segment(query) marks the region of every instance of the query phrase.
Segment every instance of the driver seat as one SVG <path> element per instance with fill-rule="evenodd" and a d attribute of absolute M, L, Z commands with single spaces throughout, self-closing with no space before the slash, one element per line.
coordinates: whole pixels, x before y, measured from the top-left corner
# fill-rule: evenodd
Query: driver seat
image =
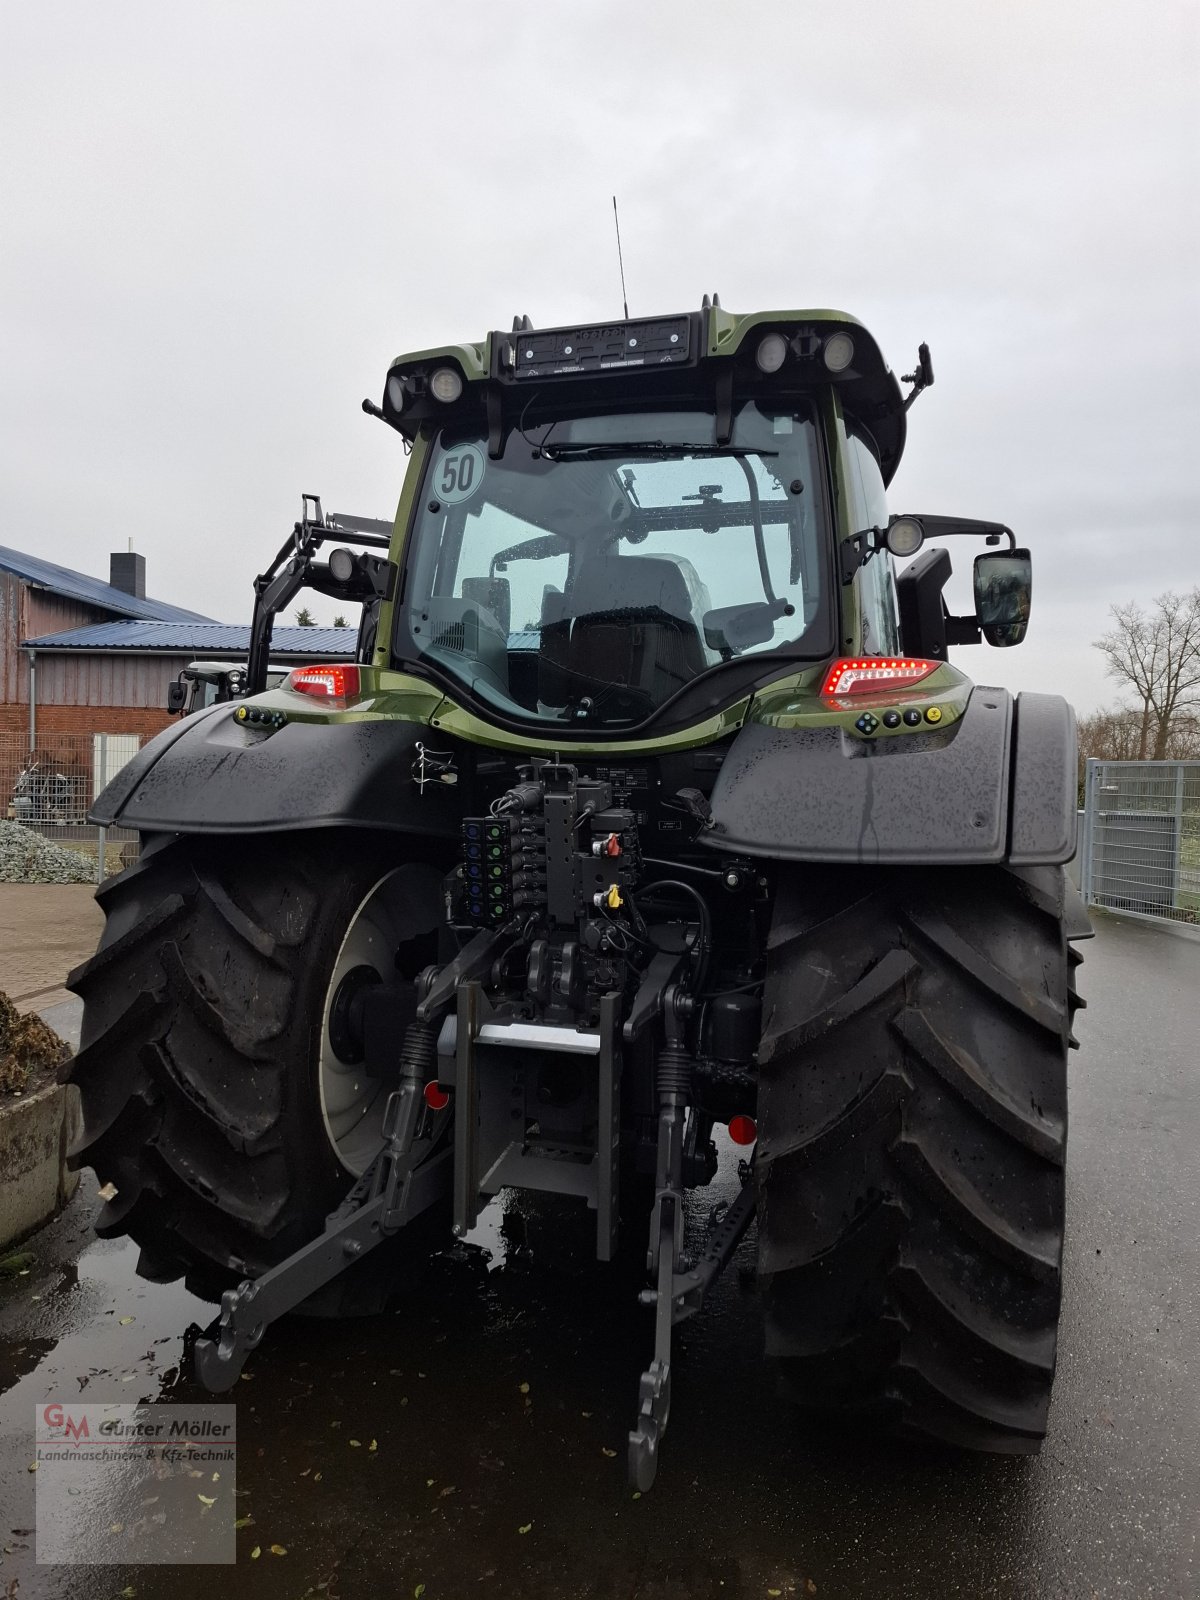
<path fill-rule="evenodd" d="M 636 720 L 648 715 L 710 664 L 697 623 L 693 599 L 681 564 L 671 558 L 623 555 L 609 552 L 583 563 L 564 594 L 548 587 L 543 596 L 538 695 L 541 704 L 558 707 L 576 706 L 585 698 L 603 706 L 606 720 Z"/>

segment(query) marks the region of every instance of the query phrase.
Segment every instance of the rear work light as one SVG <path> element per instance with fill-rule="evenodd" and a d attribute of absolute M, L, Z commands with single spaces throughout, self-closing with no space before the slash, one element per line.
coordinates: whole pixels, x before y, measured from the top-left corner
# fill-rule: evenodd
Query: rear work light
<path fill-rule="evenodd" d="M 294 669 L 286 678 L 286 687 L 295 691 L 322 698 L 343 699 L 357 696 L 360 688 L 360 674 L 357 666 L 335 665 L 318 665 Z"/>
<path fill-rule="evenodd" d="M 873 657 L 846 659 L 835 662 L 830 668 L 821 690 L 822 697 L 836 697 L 865 694 L 912 686 L 934 672 L 943 664 L 934 660 Z"/>

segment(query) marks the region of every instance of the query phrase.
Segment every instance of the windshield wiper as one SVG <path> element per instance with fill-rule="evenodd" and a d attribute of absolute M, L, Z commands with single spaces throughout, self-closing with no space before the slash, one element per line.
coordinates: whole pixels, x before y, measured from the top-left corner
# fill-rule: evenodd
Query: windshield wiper
<path fill-rule="evenodd" d="M 710 457 L 743 457 L 750 453 L 763 458 L 777 456 L 779 451 L 739 446 L 724 446 L 707 443 L 667 442 L 660 440 L 568 442 L 540 447 L 542 456 L 551 460 L 597 460 L 617 456 L 623 457 L 684 455 Z"/>

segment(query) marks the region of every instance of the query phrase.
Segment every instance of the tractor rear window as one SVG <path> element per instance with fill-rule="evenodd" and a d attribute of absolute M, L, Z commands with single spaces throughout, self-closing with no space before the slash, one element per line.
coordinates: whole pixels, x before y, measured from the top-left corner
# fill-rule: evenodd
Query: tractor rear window
<path fill-rule="evenodd" d="M 398 640 L 403 657 L 416 656 L 509 717 L 559 725 L 627 728 L 651 717 L 694 679 L 750 655 L 824 653 L 826 629 L 813 626 L 823 613 L 822 510 L 815 429 L 811 417 L 746 402 L 737 413 L 730 445 L 715 446 L 711 411 L 639 412 L 543 422 L 508 436 L 503 459 L 492 461 L 483 436 L 442 435 L 432 452 L 408 551 Z"/>

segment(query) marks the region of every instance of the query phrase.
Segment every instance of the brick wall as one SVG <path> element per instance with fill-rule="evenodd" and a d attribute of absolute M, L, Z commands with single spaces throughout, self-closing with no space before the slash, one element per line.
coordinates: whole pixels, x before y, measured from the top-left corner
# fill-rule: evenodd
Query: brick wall
<path fill-rule="evenodd" d="M 147 739 L 179 719 L 169 715 L 164 708 L 109 706 L 40 705 L 37 710 L 37 727 L 39 736 L 55 732 L 103 733 L 138 733 Z"/>
<path fill-rule="evenodd" d="M 43 735 L 58 733 L 139 733 L 145 740 L 176 721 L 165 710 L 146 707 L 42 705 L 37 708 L 37 732 L 40 744 Z M 28 705 L 0 705 L 0 733 L 28 733 L 29 725 Z"/>

